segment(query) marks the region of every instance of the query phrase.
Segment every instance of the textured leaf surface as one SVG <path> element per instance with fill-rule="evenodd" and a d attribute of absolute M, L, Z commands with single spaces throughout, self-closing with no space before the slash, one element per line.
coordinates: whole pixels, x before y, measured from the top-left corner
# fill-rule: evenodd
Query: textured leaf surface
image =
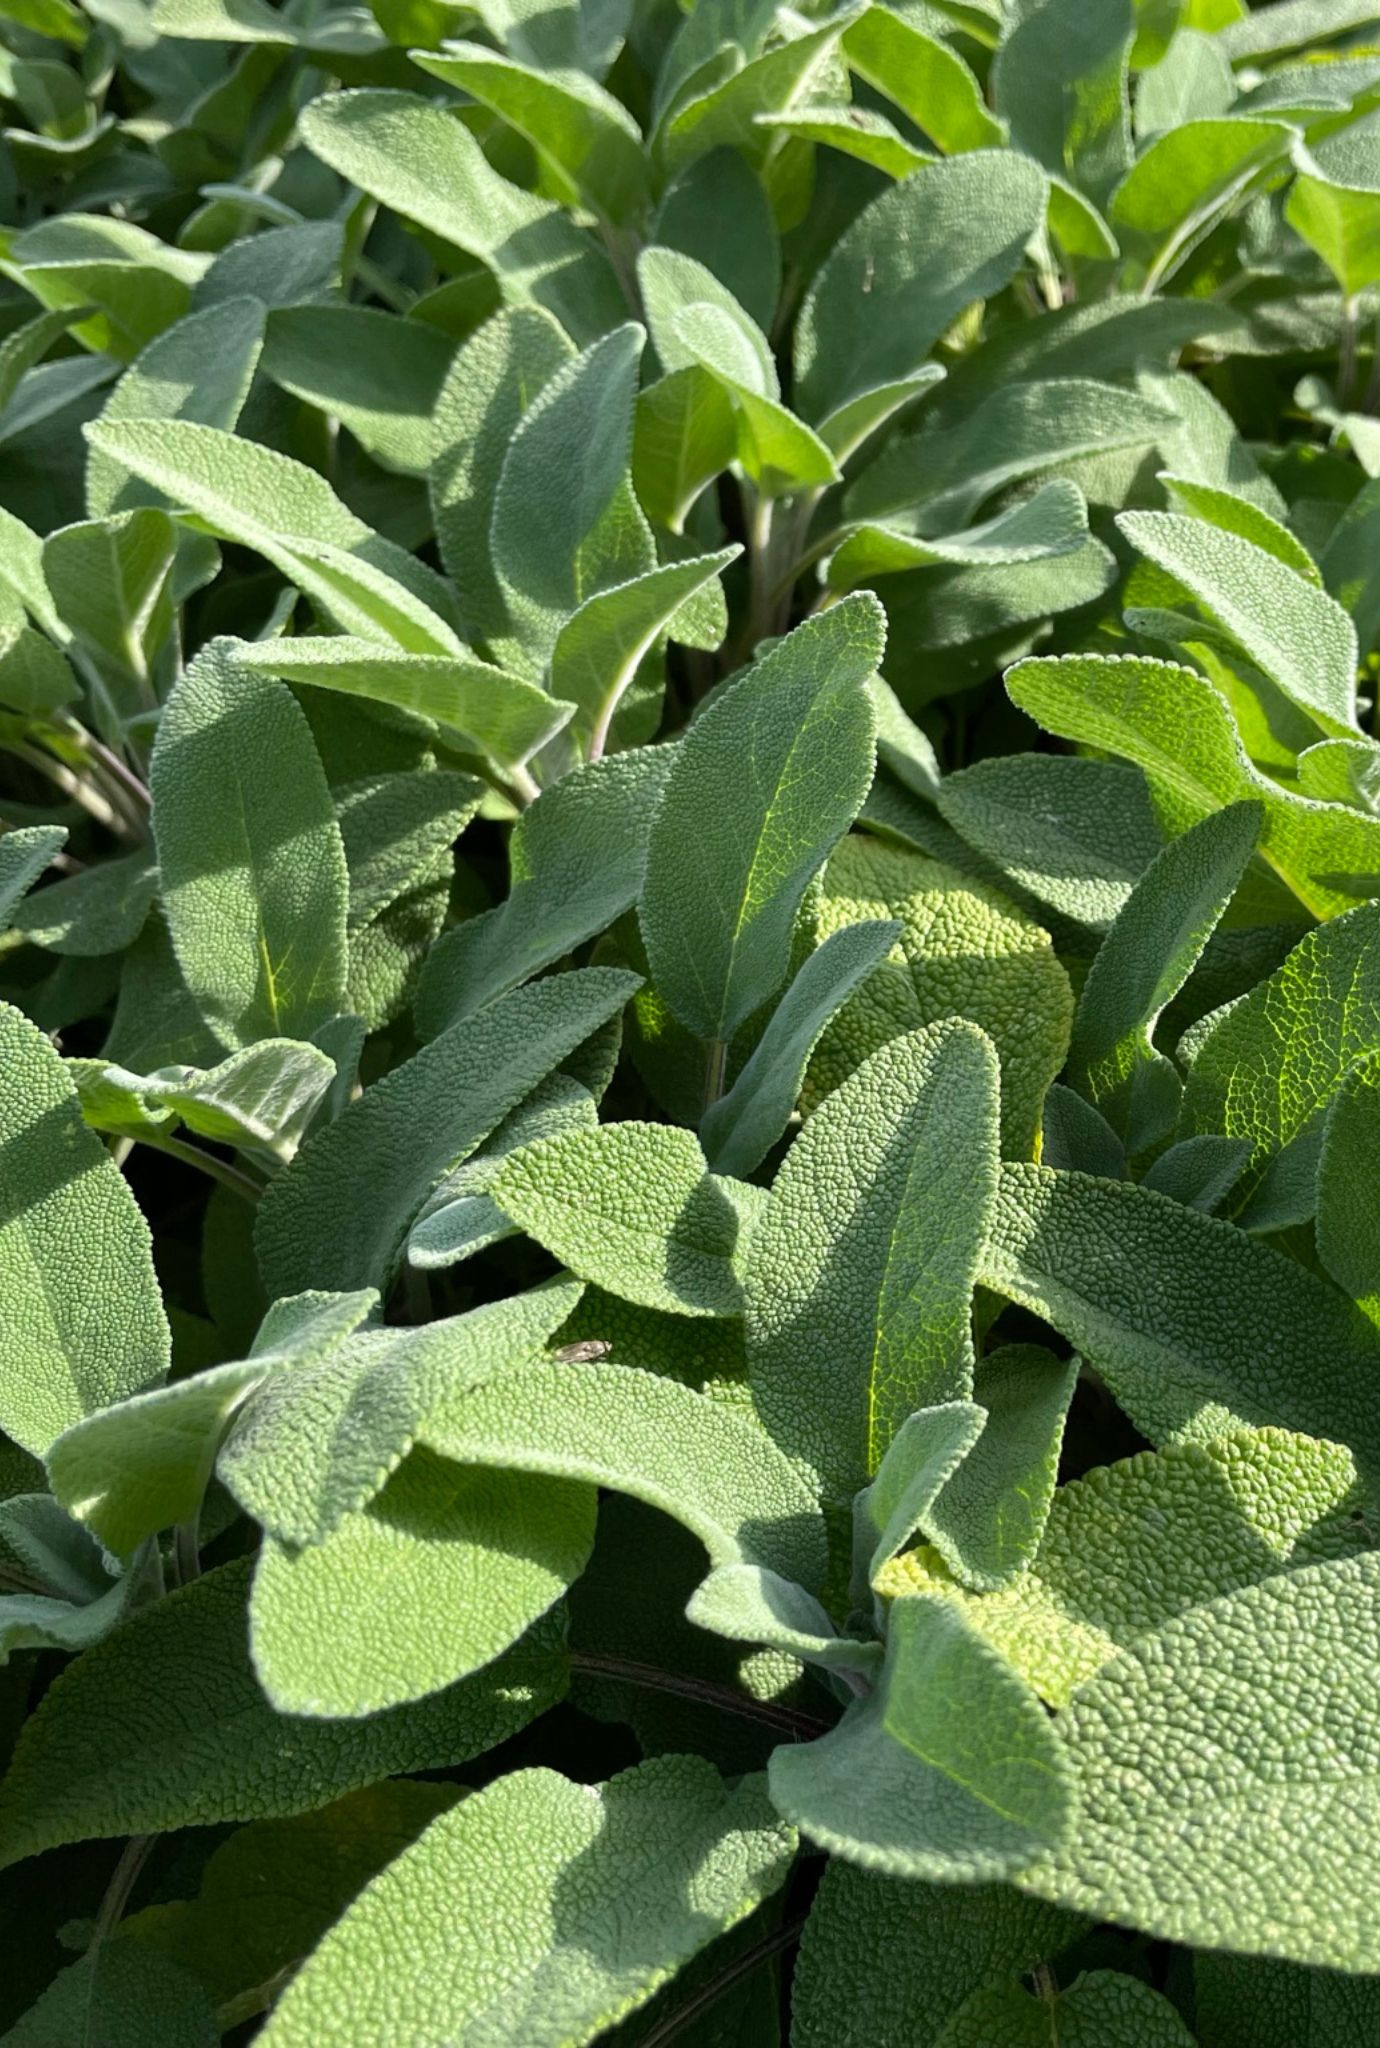
<path fill-rule="evenodd" d="M 473 1019 L 464 1019 L 374 1085 L 311 1140 L 263 1198 L 255 1237 L 266 1282 L 275 1295 L 313 1286 L 388 1284 L 411 1224 L 441 1176 L 475 1148 L 554 1066 L 620 1009 L 636 986 L 635 978 L 615 970 L 589 969 L 514 992 Z"/>
<path fill-rule="evenodd" d="M 1049 731 L 1119 754 L 1137 763 L 1201 815 L 1240 800 L 1256 798 L 1265 806 L 1260 852 L 1313 916 L 1328 918 L 1373 894 L 1380 874 L 1380 820 L 1293 794 L 1256 770 L 1248 760 L 1227 702 L 1211 683 L 1191 669 L 1136 657 L 1067 656 L 1054 661 L 1022 662 L 1008 673 L 1008 689 L 1014 701 Z"/>
<path fill-rule="evenodd" d="M 1024 1872 L 1021 1883 L 1064 1904 L 1193 1944 L 1374 1973 L 1378 1956 L 1374 1928 L 1353 1882 L 1353 1846 L 1373 1829 L 1376 1797 L 1374 1668 L 1380 1559 L 1373 1555 L 1323 1564 L 1245 1589 L 1170 1623 L 1082 1687 L 1061 1721 L 1080 1800 L 1080 1820 L 1064 1851 Z"/>
<path fill-rule="evenodd" d="M 811 1587 L 824 1575 L 824 1530 L 815 1496 L 753 1420 L 681 1385 L 623 1365 L 537 1366 L 437 1408 L 421 1426 L 422 1441 L 458 1462 L 579 1479 L 631 1494 L 683 1522 L 704 1544 L 713 1564 L 757 1563 Z"/>
<path fill-rule="evenodd" d="M 212 1572 L 132 1619 L 126 1627 L 73 1664 L 45 1695 L 41 1713 L 31 1716 L 0 1792 L 6 1864 L 61 1843 L 301 1812 L 392 1773 L 443 1768 L 503 1741 L 562 1693 L 565 1679 L 553 1636 L 539 1633 L 502 1663 L 423 1704 L 349 1724 L 277 1716 L 265 1697 L 249 1661 L 247 1610 L 248 1564 L 236 1563 Z"/>
<path fill-rule="evenodd" d="M 895 951 L 826 1027 L 810 1066 L 804 1103 L 812 1107 L 876 1049 L 900 1033 L 955 1015 L 980 1026 L 997 1047 L 1002 1067 L 1002 1148 L 1005 1156 L 1029 1156 L 1034 1148 L 1045 1091 L 1064 1062 L 1072 1005 L 1067 978 L 1044 931 L 989 888 L 918 854 L 854 834 L 844 840 L 827 867 L 817 929 L 822 938 L 863 919 L 896 918 L 903 928 Z"/>
<path fill-rule="evenodd" d="M 709 1174 L 699 1145 L 690 1133 L 661 1125 L 627 1122 L 578 1130 L 544 1139 L 508 1158 L 493 1182 L 493 1198 L 501 1209 L 580 1277 L 644 1306 L 681 1313 L 733 1316 L 743 1307 L 738 1268 L 739 1213 L 719 1177 Z"/>
<path fill-rule="evenodd" d="M 1205 1444 L 1177 1444 L 1102 1467 L 1055 1491 L 1042 1541 L 1029 1569 L 999 1591 L 971 1597 L 950 1586 L 970 1619 L 1056 1708 L 1110 1658 L 1181 1613 L 1266 1578 L 1371 1547 L 1359 1512 L 1354 1462 L 1341 1447 L 1273 1429 L 1222 1435 Z M 884 1582 L 897 1588 L 948 1583 L 934 1551 L 912 1552 Z"/>
<path fill-rule="evenodd" d="M 1015 1872 L 1046 1842 L 1059 1840 L 1069 1816 L 1069 1783 L 1056 1734 L 1032 1692 L 945 1602 L 921 1597 L 896 1603 L 890 1613 L 887 1666 L 878 1690 L 817 1742 L 774 1751 L 769 1771 L 772 1796 L 783 1815 L 837 1856 L 887 1876 L 965 1883 Z"/>
<path fill-rule="evenodd" d="M 1023 1574 L 1040 1547 L 1055 1486 L 1065 1422 L 1076 1384 L 1078 1360 L 1059 1361 L 1041 1346 L 1016 1345 L 999 1348 L 981 1359 L 975 1372 L 974 1399 L 987 1415 L 980 1435 L 922 1518 L 927 1534 L 954 1573 L 969 1586 L 997 1586 Z"/>
<path fill-rule="evenodd" d="M 1193 2048 L 1194 2040 L 1174 2006 L 1144 1981 L 1108 1969 L 1086 1973 L 1049 2001 L 1013 1982 L 980 1990 L 970 1996 L 937 2038 L 936 2048 L 1045 2048 L 1053 2040 L 1063 2048 Z"/>
<path fill-rule="evenodd" d="M 211 1028 L 230 1049 L 270 1035 L 303 1038 L 344 1007 L 346 964 L 345 922 L 348 886 L 344 851 L 322 768 L 304 717 L 283 685 L 239 667 L 223 644 L 205 651 L 181 679 L 164 714 L 151 772 L 164 906 L 179 965 Z"/>
<path fill-rule="evenodd" d="M 799 627 L 743 675 L 698 718 L 678 748 L 653 825 L 639 910 L 654 984 L 680 1021 L 706 1041 L 726 1041 L 751 1012 L 778 988 L 787 971 L 792 927 L 805 887 L 857 813 L 873 770 L 873 716 L 864 687 L 883 657 L 882 617 L 874 598 L 859 595 Z M 693 870 L 686 865 L 690 845 L 697 849 Z"/>
<path fill-rule="evenodd" d="M 1153 1440 L 1208 1439 L 1235 1423 L 1273 1423 L 1348 1442 L 1367 1476 L 1380 1468 L 1380 1442 L 1368 1391 L 1379 1356 L 1371 1324 L 1333 1288 L 1231 1225 L 1132 1184 L 1030 1166 L 1003 1166 L 994 1216 L 981 1261 L 984 1282 L 1043 1315 L 1099 1370 L 1137 1426 Z"/>
<path fill-rule="evenodd" d="M 600 1786 L 577 1785 L 546 1769 L 516 1771 L 436 1821 L 350 1908 L 286 1993 L 263 2036 L 266 2048 L 347 2048 L 365 2029 L 381 2048 L 448 2048 L 448 2044 L 488 2042 L 492 2048 L 578 2048 L 645 2001 L 688 1957 L 751 1911 L 783 1881 L 794 1843 L 754 1779 L 727 1793 L 710 1765 L 685 1756 L 647 1761 Z M 418 1927 L 438 1924 L 450 1929 L 429 1968 L 416 1969 Z"/>
<path fill-rule="evenodd" d="M 914 1408 L 972 1393 L 971 1298 L 995 1188 L 997 1066 L 990 1043 L 972 1027 L 954 1022 L 890 1040 L 812 1115 L 778 1174 L 769 1206 L 749 1248 L 744 1282 L 750 1375 L 758 1411 L 777 1440 L 818 1475 L 829 1497 L 842 1503 L 872 1476 L 895 1433 Z"/>
<path fill-rule="evenodd" d="M 60 1432 L 97 1407 L 162 1381 L 169 1366 L 169 1336 L 153 1266 L 150 1233 L 126 1183 L 96 1135 L 85 1127 L 77 1097 L 60 1058 L 38 1029 L 11 1007 L 0 1005 L 0 1153 L 5 1214 L 0 1222 L 0 1333 L 4 1354 L 0 1422 L 17 1443 L 40 1455 Z"/>

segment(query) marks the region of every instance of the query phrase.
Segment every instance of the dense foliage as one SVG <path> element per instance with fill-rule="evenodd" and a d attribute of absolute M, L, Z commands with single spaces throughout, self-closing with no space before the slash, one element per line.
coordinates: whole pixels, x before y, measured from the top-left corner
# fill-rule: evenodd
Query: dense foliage
<path fill-rule="evenodd" d="M 1380 1524 L 1380 742 L 1380 3 L 1218 0 L 542 0 L 0 0 L 0 1196 L 1 2030 L 13 2048 L 555 2048 L 1373 2048 L 1380 2040 Z"/>

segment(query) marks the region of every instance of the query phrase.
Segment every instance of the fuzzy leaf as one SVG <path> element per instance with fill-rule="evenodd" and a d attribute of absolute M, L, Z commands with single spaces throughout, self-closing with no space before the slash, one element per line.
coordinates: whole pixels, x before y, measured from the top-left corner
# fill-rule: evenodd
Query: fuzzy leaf
<path fill-rule="evenodd" d="M 777 1176 L 768 1208 L 749 1245 L 744 1280 L 749 1367 L 757 1408 L 777 1441 L 818 1475 L 829 1498 L 843 1504 L 873 1476 L 896 1432 L 915 1408 L 972 1394 L 971 1293 L 995 1185 L 998 1075 L 991 1043 L 970 1025 L 952 1021 L 893 1039 L 874 1054 L 810 1117 Z"/>
<path fill-rule="evenodd" d="M 381 2048 L 436 2048 L 483 2037 L 495 2048 L 580 2048 L 646 1999 L 709 1940 L 747 1915 L 784 1880 L 793 1847 L 792 1832 L 777 1822 L 756 1778 L 727 1793 L 713 1768 L 696 1757 L 670 1756 L 650 1760 L 599 1786 L 572 1783 L 547 1768 L 515 1771 L 437 1820 L 348 1909 L 283 1997 L 262 2036 L 265 2048 L 295 2048 L 369 2029 Z M 415 1969 L 417 1932 L 438 1912 L 450 1932 L 433 1967 Z M 638 1903 L 635 1917 L 626 1912 L 630 1885 Z"/>
<path fill-rule="evenodd" d="M 1194 2038 L 1169 2000 L 1140 1979 L 1110 1970 L 1096 1970 L 1080 1976 L 1051 2000 L 1029 1992 L 1014 1981 L 974 1991 L 937 2038 L 934 2048 L 1044 2048 L 1054 2038 L 1065 2048 L 1194 2048 Z"/>

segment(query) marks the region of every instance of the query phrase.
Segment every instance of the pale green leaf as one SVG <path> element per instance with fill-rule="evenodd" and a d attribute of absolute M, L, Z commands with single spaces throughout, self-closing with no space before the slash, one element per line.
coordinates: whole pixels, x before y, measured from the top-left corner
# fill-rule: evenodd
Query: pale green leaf
<path fill-rule="evenodd" d="M 952 1572 L 968 1586 L 993 1589 L 1024 1573 L 1041 1544 L 1055 1487 L 1066 1419 L 1077 1381 L 1078 1359 L 1060 1360 L 1038 1345 L 1007 1345 L 988 1353 L 975 1368 L 973 1396 L 987 1416 L 979 1438 L 944 1484 L 936 1499 L 917 1520 Z"/>
<path fill-rule="evenodd" d="M 151 770 L 163 900 L 178 964 L 212 1031 L 232 1050 L 263 1036 L 309 1038 L 313 1030 L 345 1007 L 347 879 L 344 852 L 326 782 L 305 718 L 284 685 L 239 667 L 231 647 L 222 642 L 207 647 L 181 678 L 163 715 Z"/>
<path fill-rule="evenodd" d="M 1316 1233 L 1319 1256 L 1329 1273 L 1373 1321 L 1380 1322 L 1380 1243 L 1375 1206 L 1358 1191 L 1371 1189 L 1380 1159 L 1380 1053 L 1372 1053 L 1357 1061 L 1344 1076 L 1328 1111 L 1318 1168 Z"/>
<path fill-rule="evenodd" d="M 60 955 L 89 958 L 123 950 L 139 935 L 158 887 L 158 870 L 146 851 L 98 862 L 49 886 L 19 906 L 12 922 L 32 942 Z M 35 828 L 6 834 L 1 846 L 17 851 L 23 846 L 34 847 L 39 831 L 51 838 L 56 828 Z"/>
<path fill-rule="evenodd" d="M 1135 253 L 1145 268 L 1147 291 L 1171 276 L 1199 241 L 1259 183 L 1287 152 L 1294 133 L 1285 123 L 1225 113 L 1219 117 L 1190 119 L 1158 135 L 1129 169 L 1111 196 L 1107 213 L 1125 249 Z"/>
<path fill-rule="evenodd" d="M 593 1545 L 597 1496 L 588 1485 L 451 1463 L 425 1450 L 413 1450 L 366 1508 L 344 1515 L 325 1538 L 299 1550 L 267 1536 L 260 1551 L 250 1604 L 250 1641 L 255 1671 L 271 1702 L 285 1713 L 332 1718 L 360 1718 L 434 1693 L 483 1669 L 552 1606 L 583 1569 Z"/>
<path fill-rule="evenodd" d="M 150 1232 L 127 1184 L 97 1136 L 85 1127 L 75 1091 L 58 1054 L 37 1027 L 9 1006 L 0 1005 L 0 1139 L 5 1165 L 4 1221 L 0 1226 L 0 1348 L 4 1361 L 0 1424 L 18 1444 L 40 1456 L 63 1430 L 95 1409 L 160 1382 L 168 1373 L 169 1337 L 153 1266 Z"/>
<path fill-rule="evenodd" d="M 543 793 L 518 819 L 509 838 L 510 889 L 505 901 L 446 932 L 428 955 L 414 1002 L 419 1032 L 427 1038 L 470 1015 L 611 925 L 636 899 L 642 885 L 648 838 L 657 801 L 676 753 L 672 746 L 626 752 L 576 769 Z"/>
<path fill-rule="evenodd" d="M 857 811 L 872 773 L 874 715 L 864 687 L 883 657 L 882 616 L 874 598 L 861 594 L 806 622 L 764 655 L 697 718 L 677 749 L 652 827 L 640 906 L 641 927 L 655 986 L 680 1022 L 706 1041 L 723 1043 L 782 982 L 788 969 L 792 930 L 805 888 Z M 693 869 L 686 865 L 690 846 L 697 852 Z"/>
<path fill-rule="evenodd" d="M 508 1156 L 492 1182 L 492 1198 L 500 1209 L 582 1279 L 646 1307 L 691 1314 L 732 1315 L 741 1312 L 739 1214 L 723 1182 L 708 1171 L 704 1155 L 691 1132 L 645 1122 L 619 1122 L 547 1137 Z"/>
<path fill-rule="evenodd" d="M 1356 1844 L 1370 1839 L 1376 1821 L 1374 1664 L 1380 1649 L 1377 1622 L 1380 1560 L 1374 1553 L 1271 1579 L 1189 1612 L 1124 1654 L 1081 1689 L 1060 1721 L 1079 1800 L 1079 1820 L 1062 1851 L 1022 1873 L 1020 1882 L 1044 1897 L 1178 1941 L 1363 1972 L 1380 1968 L 1380 1949 L 1363 1890 L 1353 1881 Z"/>
<path fill-rule="evenodd" d="M 1246 801 L 1210 815 L 1166 847 L 1140 878 L 1102 943 L 1085 980 L 1075 1017 L 1068 1058 L 1069 1083 L 1089 1097 L 1134 1154 L 1161 1141 L 1174 1124 L 1179 1090 L 1177 1073 L 1152 1043 L 1160 1015 L 1188 978 L 1235 892 L 1259 835 L 1263 807 Z"/>
<path fill-rule="evenodd" d="M 521 1105 L 512 1111 L 479 1150 L 440 1182 L 408 1232 L 407 1263 L 421 1271 L 450 1267 L 500 1239 L 514 1235 L 519 1227 L 497 1205 L 490 1192 L 507 1156 L 536 1140 L 598 1125 L 597 1107 L 589 1091 L 558 1071 L 548 1076 Z"/>
<path fill-rule="evenodd" d="M 755 1170 L 790 1122 L 814 1046 L 831 1017 L 882 959 L 900 933 L 901 925 L 892 919 L 845 925 L 812 952 L 776 1007 L 763 1034 L 727 1093 L 707 1108 L 699 1133 L 713 1171 L 743 1177 Z"/>
<path fill-rule="evenodd" d="M 984 102 L 979 82 L 961 56 L 948 44 L 887 6 L 871 5 L 845 32 L 842 48 L 851 69 L 894 102 L 947 155 L 1003 143 L 1003 126 L 992 116 Z"/>
<path fill-rule="evenodd" d="M 265 2048 L 347 2048 L 366 2028 L 381 2048 L 441 2048 L 483 2040 L 493 2048 L 580 2048 L 646 2000 L 713 1937 L 740 1921 L 783 1882 L 794 1846 L 792 1832 L 776 1820 L 757 1778 L 728 1793 L 713 1768 L 698 1758 L 670 1756 L 650 1760 L 599 1786 L 572 1783 L 546 1768 L 515 1771 L 437 1820 L 351 1906 L 288 1989 L 261 2037 Z M 418 1934 L 436 1928 L 424 1941 L 434 1960 L 419 1969 Z"/>
<path fill-rule="evenodd" d="M 1367 1390 L 1380 1354 L 1374 1328 L 1335 1288 L 1230 1224 L 1131 1184 L 1026 1165 L 1004 1165 L 993 1223 L 980 1259 L 983 1282 L 1046 1318 L 1097 1369 L 1139 1429 L 1152 1440 L 1206 1441 L 1240 1422 L 1276 1424 L 1347 1442 L 1367 1477 L 1380 1469 L 1380 1434 Z"/>
<path fill-rule="evenodd" d="M 1345 736 L 1356 731 L 1355 676 L 1358 656 L 1354 627 L 1337 602 L 1249 539 L 1180 514 L 1127 513 L 1118 523 L 1136 548 L 1180 583 L 1256 665 L 1328 735 Z"/>
<path fill-rule="evenodd" d="M 1080 490 L 1067 479 L 1055 479 L 981 523 L 963 531 L 921 536 L 906 530 L 899 522 L 886 525 L 865 524 L 850 532 L 828 563 L 824 578 L 831 589 L 844 590 L 877 577 L 940 564 L 980 567 L 1024 562 L 1069 554 L 1082 546 L 1088 538 L 1087 506 Z"/>
<path fill-rule="evenodd" d="M 635 416 L 632 464 L 637 497 L 650 518 L 679 535 L 689 511 L 710 481 L 734 462 L 738 447 L 738 428 L 733 399 L 727 387 L 694 362 L 689 367 L 654 382 L 639 394 Z"/>
<path fill-rule="evenodd" d="M 702 1540 L 712 1565 L 755 1563 L 812 1589 L 822 1580 L 825 1560 L 824 1526 L 814 1493 L 752 1418 L 675 1382 L 629 1366 L 536 1364 L 440 1406 L 421 1426 L 420 1440 L 457 1462 L 573 1479 L 630 1494 L 678 1520 Z"/>
<path fill-rule="evenodd" d="M 767 1211 L 749 1246 L 744 1279 L 750 1376 L 757 1408 L 776 1440 L 817 1474 L 829 1498 L 843 1504 L 872 1477 L 897 1430 L 920 1407 L 972 1394 L 971 1295 L 995 1186 L 998 1080 L 994 1048 L 975 1028 L 954 1020 L 889 1040 L 812 1114 L 779 1171 Z"/>
<path fill-rule="evenodd" d="M 1106 0 L 1091 10 L 1080 0 L 1046 0 L 1041 7 L 1010 10 L 1007 29 L 993 63 L 992 92 L 997 112 L 1007 120 L 1012 144 L 1055 172 L 1066 172 L 1077 187 L 1102 203 L 1131 159 L 1128 71 L 1135 26 L 1132 0 Z"/>
<path fill-rule="evenodd" d="M 1070 1818 L 1070 1785 L 1058 1735 L 1036 1698 L 1014 1671 L 941 1599 L 920 1597 L 896 1602 L 890 1612 L 886 1669 L 872 1697 L 852 1707 L 838 1727 L 813 1743 L 775 1750 L 768 1779 L 778 1810 L 821 1846 L 861 1868 L 894 1877 L 964 1883 L 1016 1873 L 1044 1846 L 1058 1843 Z"/>
<path fill-rule="evenodd" d="M 975 1445 L 984 1427 L 984 1412 L 973 1402 L 960 1400 L 918 1409 L 903 1422 L 885 1453 L 874 1480 L 856 1496 L 854 1507 L 854 1558 L 853 1591 L 858 1602 L 865 1607 L 870 1589 L 928 1516 L 935 1502 Z"/>
<path fill-rule="evenodd" d="M 40 1709 L 29 1718 L 0 1791 L 4 1829 L 0 1861 L 7 1865 L 63 1843 L 298 1813 L 396 1772 L 440 1770 L 503 1742 L 561 1696 L 565 1684 L 564 1661 L 554 1629 L 539 1630 L 498 1664 L 431 1699 L 362 1721 L 341 1723 L 277 1715 L 264 1696 L 250 1663 L 246 1601 L 251 1563 L 245 1559 L 210 1572 L 143 1612 L 68 1668 L 46 1692 Z"/>
<path fill-rule="evenodd" d="M 454 1026 L 362 1093 L 336 1120 L 317 1131 L 261 1201 L 255 1239 L 266 1284 L 274 1295 L 314 1286 L 390 1283 L 412 1223 L 441 1177 L 478 1146 L 543 1077 L 620 1010 L 637 985 L 636 978 L 618 970 L 589 968 L 515 991 Z"/>
<path fill-rule="evenodd" d="M 40 931 L 47 929 L 48 908 L 46 891 L 39 899 L 40 907 L 36 917 L 33 905 L 24 906 L 22 899 L 62 847 L 67 837 L 66 828 L 59 826 L 35 826 L 8 830 L 0 839 L 0 925 L 15 924 L 37 943 L 35 923 Z"/>
<path fill-rule="evenodd" d="M 879 1642 L 840 1636 L 820 1602 L 797 1583 L 757 1566 L 741 1564 L 717 1566 L 696 1590 L 685 1610 L 690 1623 L 732 1640 L 757 1642 L 829 1671 L 870 1677 L 881 1667 L 882 1649 Z"/>
<path fill-rule="evenodd" d="M 1259 852 L 1313 915 L 1328 918 L 1375 893 L 1380 872 L 1380 820 L 1293 794 L 1252 767 L 1225 699 L 1196 670 L 1138 657 L 1068 656 L 1059 659 L 1021 662 L 1009 672 L 1006 685 L 1014 701 L 1047 730 L 1128 758 L 1168 786 L 1193 814 L 1201 816 L 1242 799 L 1258 798 L 1265 807 Z"/>
<path fill-rule="evenodd" d="M 490 266 L 508 304 L 539 304 L 555 316 L 578 345 L 592 342 L 624 316 L 626 308 L 607 257 L 557 206 L 522 191 L 490 166 L 474 134 L 441 105 L 405 92 L 367 90 L 319 97 L 304 113 L 301 128 L 305 146 L 340 175 L 387 206 Z"/>
<path fill-rule="evenodd" d="M 1380 122 L 1372 113 L 1309 145 L 1299 138 L 1294 143 L 1295 176 L 1285 208 L 1285 219 L 1323 260 L 1348 300 L 1380 280 L 1380 177 L 1377 173 L 1375 142 Z"/>
<path fill-rule="evenodd" d="M 959 1600 L 969 1618 L 1056 1709 L 1112 1658 L 1179 1614 L 1271 1577 L 1371 1547 L 1368 1533 L 1358 1516 L 1355 1462 L 1340 1446 L 1272 1429 L 1225 1434 L 1205 1443 L 1179 1443 L 1104 1466 L 1055 1491 L 1042 1541 L 1030 1568 L 1000 1590 L 974 1596 L 955 1586 L 934 1551 L 914 1551 L 883 1584 L 894 1590 L 943 1588 Z"/>
<path fill-rule="evenodd" d="M 897 947 L 827 1025 L 811 1062 L 804 1101 L 808 1110 L 895 1035 L 950 1017 L 961 1016 L 978 1025 L 995 1043 L 1002 1067 L 1002 1149 L 1005 1156 L 1030 1156 L 1036 1144 L 1045 1092 L 1064 1062 L 1073 1005 L 1068 982 L 1046 933 L 995 891 L 917 853 L 854 834 L 843 841 L 827 867 L 817 929 L 821 937 L 864 919 L 899 918 L 903 928 Z"/>
<path fill-rule="evenodd" d="M 263 356 L 263 370 L 279 387 L 345 425 L 368 453 L 390 469 L 425 476 L 430 463 L 435 409 L 454 354 L 454 342 L 421 320 L 404 320 L 370 307 L 302 304 L 280 307 L 268 317 Z"/>

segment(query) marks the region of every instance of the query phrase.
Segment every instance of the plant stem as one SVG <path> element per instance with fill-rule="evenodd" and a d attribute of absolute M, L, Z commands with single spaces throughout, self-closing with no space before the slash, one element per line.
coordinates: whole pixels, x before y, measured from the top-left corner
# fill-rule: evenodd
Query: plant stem
<path fill-rule="evenodd" d="M 1031 1972 L 1032 1980 L 1038 1997 L 1047 2004 L 1053 2005 L 1058 1997 L 1058 1989 L 1056 1980 L 1048 1963 L 1044 1961 L 1036 1962 Z"/>
<path fill-rule="evenodd" d="M 218 2008 L 217 2017 L 222 2033 L 227 2033 L 269 2009 L 300 1967 L 300 1959 L 295 1959 L 263 1982 L 235 1995 Z"/>
<path fill-rule="evenodd" d="M 681 2034 L 731 1988 L 777 1954 L 789 1948 L 799 1939 L 806 1916 L 800 1915 L 756 1943 L 718 1973 L 686 2002 L 643 2037 L 642 2048 L 663 2048 Z"/>
<path fill-rule="evenodd" d="M 177 1138 L 161 1135 L 141 1136 L 138 1141 L 199 1170 L 248 1201 L 257 1203 L 263 1191 L 262 1186 L 236 1166 Z"/>
<path fill-rule="evenodd" d="M 708 1043 L 703 1098 L 703 1108 L 706 1112 L 723 1094 L 728 1052 L 728 1042 L 722 1039 L 716 1039 Z"/>
<path fill-rule="evenodd" d="M 611 1655 L 572 1649 L 568 1653 L 571 1670 L 660 1691 L 754 1720 L 802 1740 L 813 1740 L 828 1732 L 831 1724 L 798 1710 L 755 1699 L 730 1687 Z"/>
<path fill-rule="evenodd" d="M 1344 300 L 1339 356 L 1337 397 L 1339 406 L 1346 410 L 1351 400 L 1355 380 L 1358 334 L 1358 301 L 1353 295 Z"/>
<path fill-rule="evenodd" d="M 92 1951 L 113 1933 L 122 1917 L 154 1841 L 152 1834 L 132 1836 L 128 1839 L 117 1862 L 97 1913 L 91 1945 Z"/>
<path fill-rule="evenodd" d="M 745 641 L 746 654 L 750 656 L 753 649 L 770 631 L 775 594 L 772 547 L 774 502 L 759 491 L 752 491 L 748 510 L 747 531 L 749 554 L 750 599 Z"/>
<path fill-rule="evenodd" d="M 183 1586 L 191 1583 L 201 1575 L 198 1535 L 199 1514 L 194 1514 L 193 1518 L 176 1525 L 174 1531 L 174 1556 L 178 1585 Z"/>
<path fill-rule="evenodd" d="M 69 799 L 77 803 L 95 820 L 118 837 L 127 838 L 132 836 L 131 824 L 100 790 L 36 746 L 17 740 L 3 742 L 5 750 L 51 780 Z"/>

